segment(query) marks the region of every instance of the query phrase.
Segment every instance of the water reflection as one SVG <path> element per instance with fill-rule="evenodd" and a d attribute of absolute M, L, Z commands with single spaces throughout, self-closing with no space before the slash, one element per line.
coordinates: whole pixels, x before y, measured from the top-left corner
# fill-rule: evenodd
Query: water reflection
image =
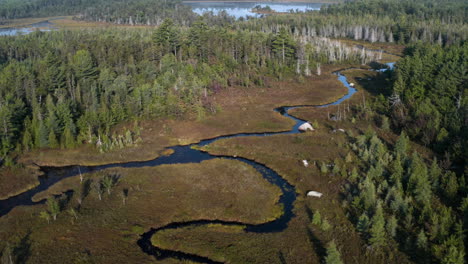
<path fill-rule="evenodd" d="M 269 6 L 273 11 L 278 12 L 288 12 L 292 11 L 297 12 L 303 12 L 315 10 L 319 10 L 325 4 L 321 3 L 281 3 L 259 2 L 187 2 L 183 4 L 191 6 L 193 12 L 202 15 L 207 12 L 212 12 L 216 15 L 223 11 L 227 13 L 227 14 L 236 18 L 245 18 L 249 16 L 254 17 L 258 17 L 263 15 L 252 12 L 252 9 L 257 6 L 263 7 Z"/>
<path fill-rule="evenodd" d="M 26 27 L 20 27 L 4 28 L 0 29 L 0 36 L 6 36 L 23 35 L 28 34 L 37 30 L 42 31 L 51 31 L 55 29 L 56 29 L 53 25 L 53 24 L 48 21 L 44 21 L 42 22 L 41 22 L 29 25 Z"/>

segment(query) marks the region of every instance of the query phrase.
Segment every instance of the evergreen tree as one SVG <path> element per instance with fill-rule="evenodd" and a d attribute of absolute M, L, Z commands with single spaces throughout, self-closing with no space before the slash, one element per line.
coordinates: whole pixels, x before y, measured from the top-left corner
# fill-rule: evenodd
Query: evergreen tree
<path fill-rule="evenodd" d="M 29 131 L 30 130 L 25 130 L 24 135 L 23 133 L 22 145 L 24 150 L 27 151 L 33 148 L 33 140 L 31 135 Z"/>
<path fill-rule="evenodd" d="M 377 198 L 376 189 L 374 184 L 372 180 L 368 177 L 367 176 L 362 184 L 362 186 L 360 194 L 359 193 L 362 203 L 364 210 L 368 210 L 376 205 Z"/>
<path fill-rule="evenodd" d="M 35 145 L 40 148 L 49 146 L 48 145 L 48 134 L 46 126 L 43 124 L 42 120 L 39 120 L 38 122 L 38 126 L 36 130 L 35 137 Z"/>
<path fill-rule="evenodd" d="M 294 41 L 286 31 L 284 28 L 281 28 L 278 34 L 275 35 L 272 40 L 271 45 L 271 46 L 273 53 L 277 55 L 281 60 L 282 64 L 285 64 L 287 59 L 295 58 L 294 57 L 295 53 L 296 45 Z"/>
<path fill-rule="evenodd" d="M 356 167 L 353 167 L 353 168 L 350 174 L 349 179 L 349 180 L 354 182 L 355 181 L 357 180 L 359 176 L 357 171 Z"/>
<path fill-rule="evenodd" d="M 321 162 L 321 164 L 320 169 L 321 173 L 328 173 L 328 167 L 326 163 L 325 162 Z"/>
<path fill-rule="evenodd" d="M 325 263 L 328 264 L 343 264 L 343 262 L 341 259 L 341 255 L 337 248 L 335 243 L 333 239 L 328 245 L 327 248 L 327 254 L 325 258 Z"/>
<path fill-rule="evenodd" d="M 48 143 L 49 147 L 53 148 L 57 148 L 59 145 L 57 139 L 53 130 L 50 130 L 48 138 Z"/>
<path fill-rule="evenodd" d="M 58 201 L 53 197 L 49 197 L 47 200 L 47 204 L 49 212 L 55 222 L 56 218 L 57 220 L 57 216 L 60 212 L 60 206 Z"/>
<path fill-rule="evenodd" d="M 368 231 L 370 223 L 369 218 L 366 213 L 363 213 L 359 218 L 357 224 L 357 228 L 358 232 L 363 233 L 361 234 L 366 234 Z"/>
<path fill-rule="evenodd" d="M 321 216 L 319 211 L 318 210 L 314 212 L 312 220 L 312 224 L 317 225 L 321 225 L 322 221 Z"/>
<path fill-rule="evenodd" d="M 163 21 L 163 22 L 158 28 L 155 32 L 153 38 L 156 45 L 163 50 L 167 52 L 167 51 L 172 52 L 176 55 L 177 55 L 177 50 L 180 46 L 178 33 L 174 26 L 173 20 L 168 18 Z"/>
<path fill-rule="evenodd" d="M 352 156 L 350 152 L 348 152 L 345 158 L 345 162 L 347 163 L 351 163 L 353 160 Z"/>
<path fill-rule="evenodd" d="M 439 187 L 440 181 L 440 177 L 442 173 L 442 172 L 439 166 L 438 165 L 437 158 L 434 158 L 431 165 L 429 172 L 430 180 L 432 183 L 432 185 L 433 189 L 437 189 Z"/>
<path fill-rule="evenodd" d="M 396 233 L 398 225 L 398 223 L 396 217 L 393 215 L 392 215 L 387 222 L 386 226 L 386 230 L 389 235 L 394 238 L 396 237 Z"/>
<path fill-rule="evenodd" d="M 372 216 L 371 225 L 369 231 L 370 236 L 369 241 L 370 244 L 374 247 L 378 248 L 385 245 L 386 241 L 385 234 L 385 221 L 383 213 L 383 211 L 380 201 L 377 205 L 375 213 L 373 217 Z"/>
<path fill-rule="evenodd" d="M 422 204 L 431 202 L 432 193 L 431 190 L 431 184 L 428 178 L 427 168 L 424 163 L 415 151 L 412 156 L 411 164 L 409 170 L 408 188 L 412 193 L 412 194 L 418 202 Z"/>
<path fill-rule="evenodd" d="M 409 139 L 405 132 L 403 130 L 400 135 L 395 144 L 395 153 L 401 157 L 405 157 L 409 147 Z"/>
<path fill-rule="evenodd" d="M 453 199 L 456 197 L 458 190 L 459 187 L 456 174 L 454 172 L 450 172 L 450 171 L 446 173 L 442 179 L 442 185 L 444 193 L 448 199 Z"/>
<path fill-rule="evenodd" d="M 421 230 L 418 235 L 417 237 L 416 244 L 419 249 L 424 250 L 427 248 L 427 243 L 428 243 L 426 235 L 424 231 L 425 230 Z"/>
<path fill-rule="evenodd" d="M 48 224 L 50 223 L 50 219 L 51 215 L 46 211 L 41 211 L 39 217 L 42 219 L 46 220 Z"/>
<path fill-rule="evenodd" d="M 75 77 L 79 80 L 86 78 L 93 78 L 97 76 L 97 70 L 95 67 L 93 59 L 91 53 L 87 50 L 82 49 L 77 51 L 75 55 L 73 56 L 71 61 L 70 63 L 74 71 Z"/>
<path fill-rule="evenodd" d="M 74 126 L 72 121 L 70 120 L 68 124 L 65 126 L 62 138 L 62 144 L 64 148 L 74 148 L 75 146 L 74 131 Z"/>

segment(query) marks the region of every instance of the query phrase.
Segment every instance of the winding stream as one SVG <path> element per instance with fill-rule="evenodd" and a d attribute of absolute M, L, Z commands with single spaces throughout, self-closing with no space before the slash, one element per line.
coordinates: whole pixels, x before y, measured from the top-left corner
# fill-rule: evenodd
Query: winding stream
<path fill-rule="evenodd" d="M 285 229 L 293 216 L 293 205 L 297 195 L 295 188 L 277 173 L 265 165 L 245 158 L 232 156 L 213 155 L 203 151 L 191 148 L 195 146 L 206 146 L 220 139 L 255 136 L 262 137 L 275 135 L 300 133 L 298 128 L 304 121 L 287 113 L 291 109 L 302 107 L 325 107 L 339 104 L 348 99 L 356 92 L 355 88 L 351 87 L 345 76 L 339 71 L 334 73 L 338 76 L 338 80 L 346 86 L 348 90 L 346 95 L 332 103 L 321 105 L 282 106 L 273 110 L 284 116 L 290 118 L 296 122 L 291 130 L 279 132 L 251 133 L 241 133 L 221 136 L 210 139 L 206 139 L 194 144 L 168 147 L 174 151 L 171 155 L 159 157 L 149 161 L 110 164 L 97 166 L 41 167 L 46 176 L 39 178 L 40 183 L 37 187 L 18 195 L 5 200 L 0 200 L 0 217 L 5 215 L 17 206 L 26 206 L 44 203 L 46 201 L 33 202 L 32 197 L 36 194 L 46 190 L 54 184 L 65 178 L 85 173 L 119 167 L 127 168 L 144 167 L 153 167 L 165 164 L 175 164 L 194 163 L 217 158 L 222 158 L 240 161 L 253 167 L 269 182 L 279 187 L 282 193 L 279 202 L 283 207 L 283 214 L 278 218 L 272 221 L 256 225 L 218 220 L 197 220 L 185 222 L 174 222 L 162 227 L 151 229 L 142 235 L 138 243 L 143 252 L 154 256 L 159 259 L 171 257 L 183 260 L 208 263 L 219 263 L 208 258 L 192 254 L 159 248 L 151 244 L 151 237 L 159 231 L 191 226 L 197 226 L 211 224 L 217 224 L 243 226 L 245 231 L 256 233 L 279 232 Z M 393 63 L 387 63 L 388 68 L 393 68 Z"/>

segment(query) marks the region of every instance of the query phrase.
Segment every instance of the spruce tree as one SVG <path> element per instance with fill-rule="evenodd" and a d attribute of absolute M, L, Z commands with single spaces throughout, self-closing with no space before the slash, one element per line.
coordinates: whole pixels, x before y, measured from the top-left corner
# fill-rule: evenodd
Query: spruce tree
<path fill-rule="evenodd" d="M 58 147 L 59 145 L 55 134 L 53 130 L 50 130 L 48 138 L 48 143 L 49 147 L 54 148 Z"/>
<path fill-rule="evenodd" d="M 357 223 L 357 227 L 356 227 L 359 233 L 366 234 L 368 232 L 369 226 L 369 218 L 366 213 L 363 213 L 359 218 Z"/>
<path fill-rule="evenodd" d="M 312 224 L 317 225 L 321 225 L 322 221 L 321 216 L 319 211 L 317 210 L 318 211 L 314 212 L 312 220 Z"/>
<path fill-rule="evenodd" d="M 75 147 L 75 142 L 74 133 L 73 135 L 74 127 L 73 122 L 71 119 L 66 125 L 63 132 L 62 139 L 62 144 L 64 148 L 71 148 Z"/>
<path fill-rule="evenodd" d="M 38 126 L 36 129 L 35 138 L 35 145 L 40 148 L 49 146 L 48 145 L 48 132 L 46 126 L 44 125 L 42 120 L 41 120 L 37 122 Z"/>
<path fill-rule="evenodd" d="M 383 210 L 380 201 L 377 205 L 375 213 L 371 221 L 371 226 L 369 230 L 370 237 L 369 239 L 369 243 L 374 247 L 378 248 L 385 245 L 386 240 L 385 235 L 385 222 L 383 212 Z"/>
<path fill-rule="evenodd" d="M 343 262 L 341 259 L 341 255 L 336 246 L 335 242 L 333 240 L 328 244 L 327 249 L 327 255 L 325 259 L 325 263 L 328 264 L 343 264 Z"/>
<path fill-rule="evenodd" d="M 57 216 L 60 212 L 60 206 L 58 201 L 53 197 L 49 197 L 47 200 L 47 203 L 50 215 L 51 215 L 54 221 L 56 220 Z"/>
<path fill-rule="evenodd" d="M 24 134 L 23 135 L 22 144 L 23 150 L 27 151 L 31 149 L 32 149 L 33 145 L 33 140 L 31 135 L 29 131 L 30 130 L 25 130 Z"/>
<path fill-rule="evenodd" d="M 409 139 L 404 131 L 402 131 L 398 139 L 395 144 L 395 150 L 396 154 L 402 156 L 400 157 L 405 157 L 409 147 Z"/>
<path fill-rule="evenodd" d="M 419 249 L 424 250 L 428 247 L 427 246 L 428 240 L 426 235 L 424 231 L 425 230 L 421 230 L 418 235 L 417 237 L 416 244 Z"/>
<path fill-rule="evenodd" d="M 279 33 L 274 36 L 271 45 L 273 53 L 274 53 L 280 58 L 283 65 L 285 64 L 286 60 L 286 59 L 293 58 L 295 54 L 296 49 L 294 40 L 291 37 L 286 31 L 284 28 L 281 28 Z"/>

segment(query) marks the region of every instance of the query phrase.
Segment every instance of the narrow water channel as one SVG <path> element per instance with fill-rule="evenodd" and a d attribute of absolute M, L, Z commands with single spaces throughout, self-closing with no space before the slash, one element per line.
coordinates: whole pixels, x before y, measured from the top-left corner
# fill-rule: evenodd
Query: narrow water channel
<path fill-rule="evenodd" d="M 291 130 L 279 132 L 251 133 L 241 133 L 221 136 L 210 139 L 206 139 L 194 144 L 168 147 L 174 151 L 171 155 L 159 157 L 149 161 L 111 164 L 96 166 L 41 167 L 46 175 L 39 178 L 40 183 L 37 187 L 18 195 L 5 200 L 0 200 L 0 217 L 5 215 L 17 206 L 29 206 L 43 203 L 46 201 L 33 202 L 32 197 L 36 194 L 46 190 L 54 184 L 65 178 L 85 173 L 98 171 L 110 168 L 122 167 L 126 168 L 153 167 L 165 164 L 175 164 L 196 163 L 217 158 L 231 159 L 246 163 L 254 168 L 269 182 L 279 187 L 282 193 L 279 202 L 283 208 L 283 212 L 280 217 L 270 222 L 256 225 L 218 220 L 197 220 L 185 222 L 174 222 L 162 227 L 151 229 L 142 235 L 138 243 L 143 252 L 154 256 L 160 260 L 169 257 L 206 263 L 218 263 L 207 258 L 192 254 L 158 248 L 151 244 L 151 237 L 159 231 L 191 226 L 196 226 L 212 224 L 237 225 L 245 226 L 245 232 L 262 233 L 279 232 L 285 229 L 293 216 L 293 209 L 297 194 L 294 186 L 289 183 L 272 169 L 263 164 L 241 157 L 212 155 L 206 152 L 191 147 L 198 146 L 205 146 L 221 139 L 240 137 L 249 137 L 253 136 L 264 137 L 275 135 L 300 133 L 298 127 L 305 121 L 288 114 L 289 110 L 302 107 L 327 107 L 333 105 L 337 105 L 350 98 L 357 91 L 349 83 L 344 75 L 339 71 L 334 73 L 338 76 L 338 80 L 347 88 L 347 94 L 332 103 L 321 105 L 282 106 L 273 110 L 284 116 L 290 118 L 296 122 Z M 388 69 L 393 68 L 394 63 L 387 63 Z"/>

